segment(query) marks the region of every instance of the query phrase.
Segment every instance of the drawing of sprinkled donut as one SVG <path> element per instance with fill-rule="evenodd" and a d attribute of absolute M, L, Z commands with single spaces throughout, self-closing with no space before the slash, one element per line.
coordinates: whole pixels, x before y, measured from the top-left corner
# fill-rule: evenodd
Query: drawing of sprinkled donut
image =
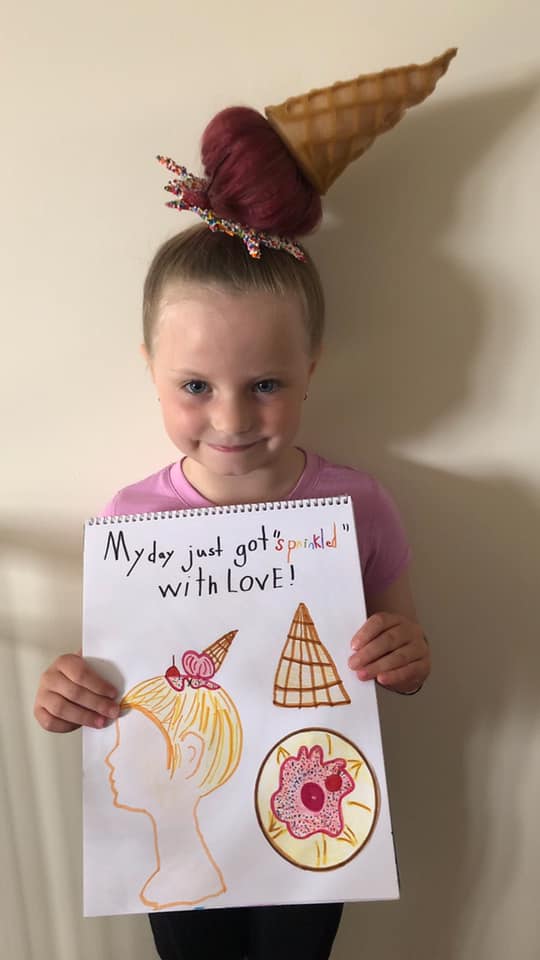
<path fill-rule="evenodd" d="M 261 764 L 255 787 L 255 806 L 259 824 L 266 838 L 276 852 L 298 867 L 311 870 L 328 870 L 337 868 L 356 856 L 369 839 L 375 825 L 378 811 L 378 793 L 375 777 L 365 757 L 354 743 L 337 732 L 321 728 L 309 728 L 294 732 L 276 743 Z"/>

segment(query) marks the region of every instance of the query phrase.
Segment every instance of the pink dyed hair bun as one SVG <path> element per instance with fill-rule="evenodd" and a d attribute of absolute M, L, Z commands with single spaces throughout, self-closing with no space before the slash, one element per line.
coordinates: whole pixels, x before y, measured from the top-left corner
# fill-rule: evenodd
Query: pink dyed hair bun
<path fill-rule="evenodd" d="M 209 207 L 218 215 L 255 229 L 283 236 L 295 237 L 310 233 L 318 224 L 322 215 L 321 199 L 316 189 L 307 180 L 287 147 L 265 118 L 254 109 L 243 107 L 231 107 L 220 112 L 210 121 L 203 134 L 201 152 L 205 175 L 209 182 L 207 194 Z"/>

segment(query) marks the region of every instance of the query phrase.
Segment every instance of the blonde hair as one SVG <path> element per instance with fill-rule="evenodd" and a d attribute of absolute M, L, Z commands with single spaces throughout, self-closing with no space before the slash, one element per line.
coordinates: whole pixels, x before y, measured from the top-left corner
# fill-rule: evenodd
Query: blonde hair
<path fill-rule="evenodd" d="M 202 797 L 208 794 L 228 780 L 237 768 L 242 750 L 242 729 L 239 715 L 233 700 L 222 687 L 215 690 L 203 687 L 195 689 L 187 685 L 183 691 L 175 691 L 164 677 L 156 677 L 136 684 L 123 698 L 122 705 L 138 709 L 156 723 L 165 736 L 168 746 L 167 767 L 172 777 L 182 762 L 182 739 L 188 731 L 197 734 L 204 742 L 205 748 L 197 774 Z"/>
<path fill-rule="evenodd" d="M 303 310 L 311 352 L 316 353 L 321 345 L 324 328 L 324 296 L 317 268 L 305 250 L 306 262 L 301 262 L 285 251 L 263 247 L 260 260 L 252 259 L 242 241 L 219 232 L 212 232 L 206 225 L 196 225 L 168 239 L 157 251 L 150 265 L 144 285 L 143 304 L 143 319 L 144 341 L 148 354 L 152 353 L 158 304 L 166 287 L 171 284 L 184 281 L 240 293 L 259 291 L 281 296 L 290 292 L 298 296 Z"/>

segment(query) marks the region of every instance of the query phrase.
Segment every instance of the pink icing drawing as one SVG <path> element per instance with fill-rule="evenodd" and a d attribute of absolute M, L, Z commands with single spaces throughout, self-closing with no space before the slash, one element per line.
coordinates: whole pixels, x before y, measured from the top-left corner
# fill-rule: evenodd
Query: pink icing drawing
<path fill-rule="evenodd" d="M 178 692 L 183 691 L 186 684 L 193 688 L 205 687 L 214 690 L 219 689 L 219 685 L 210 679 L 216 673 L 216 667 L 211 657 L 204 652 L 200 654 L 192 650 L 187 650 L 182 657 L 182 665 L 185 673 L 181 674 L 175 664 L 174 655 L 172 665 L 166 670 L 165 677 L 171 687 Z"/>
<path fill-rule="evenodd" d="M 355 789 L 355 782 L 346 769 L 346 761 L 339 757 L 324 762 L 322 747 L 317 745 L 308 750 L 306 746 L 299 747 L 298 756 L 290 756 L 281 764 L 278 790 L 272 795 L 270 803 L 273 814 L 284 824 L 294 838 L 303 839 L 319 832 L 335 838 L 343 831 L 344 823 L 341 806 L 344 797 Z"/>

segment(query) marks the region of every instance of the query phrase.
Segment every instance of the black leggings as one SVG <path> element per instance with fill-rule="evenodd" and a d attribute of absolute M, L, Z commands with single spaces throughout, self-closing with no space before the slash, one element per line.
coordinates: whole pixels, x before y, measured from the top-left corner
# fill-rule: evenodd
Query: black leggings
<path fill-rule="evenodd" d="M 149 915 L 157 951 L 161 960 L 210 960 L 213 956 L 224 960 L 311 960 L 328 960 L 341 917 L 343 903 L 240 908 L 233 908 L 156 913 Z"/>

